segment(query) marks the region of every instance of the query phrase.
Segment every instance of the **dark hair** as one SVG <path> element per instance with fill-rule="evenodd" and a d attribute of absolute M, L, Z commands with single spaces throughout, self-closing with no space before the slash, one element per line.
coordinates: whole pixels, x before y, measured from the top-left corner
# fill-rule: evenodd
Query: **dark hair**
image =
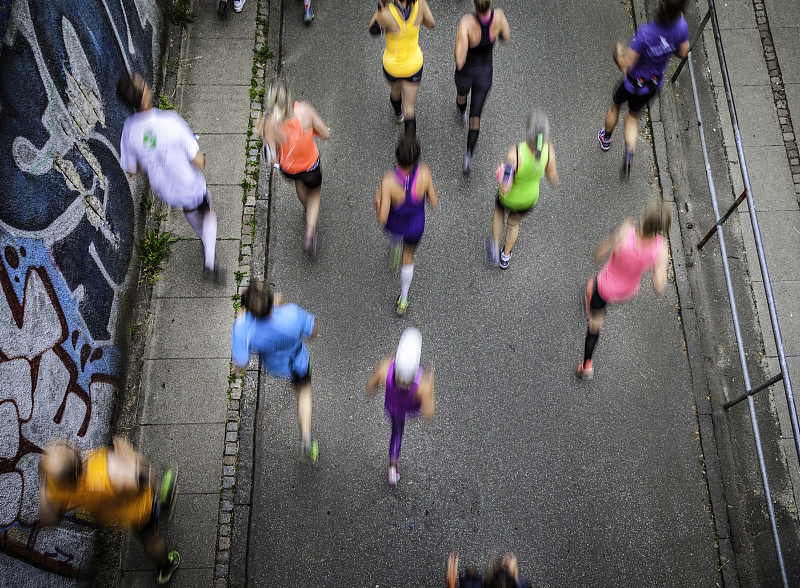
<path fill-rule="evenodd" d="M 248 287 L 241 296 L 242 307 L 252 314 L 256 319 L 265 318 L 271 313 L 273 305 L 273 295 L 268 286 L 263 279 L 257 278 L 252 280 Z"/>
<path fill-rule="evenodd" d="M 118 82 L 117 87 L 117 96 L 121 102 L 134 110 L 140 110 L 144 88 L 135 84 L 134 78 L 127 73 L 123 73 Z"/>
<path fill-rule="evenodd" d="M 401 167 L 406 167 L 413 166 L 419 159 L 421 151 L 419 143 L 414 136 L 408 133 L 401 133 L 398 139 L 395 155 L 398 163 Z"/>
<path fill-rule="evenodd" d="M 676 20 L 680 16 L 685 13 L 688 0 L 659 0 L 659 5 L 656 12 L 655 20 L 663 24 L 669 24 Z"/>
<path fill-rule="evenodd" d="M 499 557 L 495 557 L 490 560 L 488 564 L 484 584 L 485 588 L 515 588 L 516 581 L 513 575 L 503 566 Z"/>
<path fill-rule="evenodd" d="M 474 5 L 477 12 L 484 13 L 488 12 L 491 8 L 492 4 L 492 0 L 474 0 Z"/>
<path fill-rule="evenodd" d="M 671 226 L 672 218 L 671 208 L 665 203 L 653 199 L 647 203 L 643 212 L 641 222 L 641 232 L 643 237 L 648 238 L 652 237 L 659 233 L 666 236 L 669 232 Z"/>

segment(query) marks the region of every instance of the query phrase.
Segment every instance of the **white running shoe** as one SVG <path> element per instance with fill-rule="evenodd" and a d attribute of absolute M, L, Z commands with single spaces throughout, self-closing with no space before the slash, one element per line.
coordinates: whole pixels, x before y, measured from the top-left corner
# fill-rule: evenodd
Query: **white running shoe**
<path fill-rule="evenodd" d="M 238 13 L 242 12 L 246 0 L 233 0 L 233 8 L 234 12 Z"/>
<path fill-rule="evenodd" d="M 396 486 L 398 481 L 399 481 L 400 477 L 399 471 L 396 465 L 390 465 L 388 472 L 388 482 L 390 486 Z"/>

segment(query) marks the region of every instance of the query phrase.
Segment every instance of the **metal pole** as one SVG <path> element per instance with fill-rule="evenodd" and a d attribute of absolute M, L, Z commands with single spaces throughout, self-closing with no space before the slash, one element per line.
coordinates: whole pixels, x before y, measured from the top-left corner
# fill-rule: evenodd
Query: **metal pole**
<path fill-rule="evenodd" d="M 695 36 L 695 39 L 691 42 L 689 50 L 691 52 L 694 48 L 695 45 L 700 38 L 702 34 L 704 29 L 710 18 L 711 14 L 711 9 L 710 7 L 702 20 L 699 28 Z M 674 83 L 677 79 L 686 63 L 688 58 L 688 57 L 682 59 L 677 68 L 671 79 L 671 82 Z"/>
<path fill-rule="evenodd" d="M 749 395 L 748 403 L 761 476 L 765 492 L 766 502 L 772 534 L 784 588 L 788 588 L 788 580 L 772 501 L 772 497 L 762 447 L 753 398 Z M 723 228 L 719 227 L 719 237 L 720 249 L 737 346 L 746 389 L 750 389 L 750 381 L 734 293 L 732 285 Z M 719 223 L 720 216 L 704 132 L 699 100 L 696 87 L 694 70 L 690 52 L 687 58 L 692 83 L 692 87 L 708 184 L 716 222 Z"/>
<path fill-rule="evenodd" d="M 737 208 L 746 197 L 746 191 L 740 195 L 728 210 L 722 217 L 719 222 L 715 224 L 697 245 L 698 250 L 702 249 L 708 241 L 727 220 L 730 216 Z"/>
<path fill-rule="evenodd" d="M 767 303 L 781 372 L 783 376 L 784 389 L 788 407 L 796 452 L 800 463 L 800 429 L 788 367 L 770 279 L 761 237 L 761 233 L 757 217 L 746 160 L 742 143 L 734 101 L 720 34 L 718 21 L 713 0 L 708 1 L 713 18 L 712 27 L 720 63 L 737 151 L 739 159 L 742 178 L 747 195 L 748 206 Z"/>
<path fill-rule="evenodd" d="M 763 390 L 783 379 L 783 374 L 779 373 L 769 379 L 751 390 L 746 391 L 746 393 L 735 399 L 723 404 L 726 410 L 737 404 L 743 400 L 758 393 Z"/>

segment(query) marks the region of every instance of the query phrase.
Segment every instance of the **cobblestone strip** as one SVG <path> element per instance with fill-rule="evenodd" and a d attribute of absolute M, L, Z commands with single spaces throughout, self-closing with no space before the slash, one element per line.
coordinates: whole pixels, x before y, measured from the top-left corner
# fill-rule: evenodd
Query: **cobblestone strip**
<path fill-rule="evenodd" d="M 765 59 L 771 82 L 772 91 L 784 143 L 791 171 L 796 197 L 800 205 L 800 156 L 787 101 L 781 70 L 776 53 L 768 18 L 763 0 L 752 0 L 758 28 L 764 52 Z"/>
<path fill-rule="evenodd" d="M 267 0 L 257 0 L 257 24 L 255 32 L 254 54 L 250 92 L 251 108 L 248 130 L 245 176 L 242 182 L 243 194 L 242 198 L 243 206 L 238 264 L 235 274 L 237 290 L 232 297 L 234 314 L 240 309 L 240 298 L 249 283 L 251 269 L 253 240 L 256 229 L 255 205 L 259 174 L 259 158 L 261 142 L 254 130 L 261 110 L 264 91 L 264 72 L 266 63 L 271 56 L 267 46 L 268 21 L 267 17 L 268 5 Z M 214 581 L 213 588 L 226 588 L 230 583 L 230 554 L 235 512 L 236 471 L 240 442 L 240 425 L 242 414 L 242 391 L 245 377 L 237 374 L 232 367 L 229 377 L 228 404 L 226 416 L 225 443 L 221 483 Z"/>

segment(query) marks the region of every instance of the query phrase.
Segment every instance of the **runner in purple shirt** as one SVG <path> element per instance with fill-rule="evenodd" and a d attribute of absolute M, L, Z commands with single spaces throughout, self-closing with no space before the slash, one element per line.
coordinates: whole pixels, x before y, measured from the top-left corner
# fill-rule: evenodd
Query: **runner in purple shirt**
<path fill-rule="evenodd" d="M 621 43 L 617 43 L 614 54 L 615 61 L 625 77 L 616 89 L 606 116 L 604 128 L 597 133 L 602 151 L 608 151 L 611 146 L 612 133 L 618 121 L 621 104 L 627 102 L 629 110 L 624 125 L 625 153 L 621 176 L 624 180 L 629 178 L 638 134 L 638 116 L 641 109 L 658 91 L 663 83 L 663 74 L 673 54 L 683 58 L 689 52 L 689 37 L 688 26 L 683 16 L 688 0 L 660 0 L 655 20 L 646 23 L 637 30 L 628 47 Z"/>

